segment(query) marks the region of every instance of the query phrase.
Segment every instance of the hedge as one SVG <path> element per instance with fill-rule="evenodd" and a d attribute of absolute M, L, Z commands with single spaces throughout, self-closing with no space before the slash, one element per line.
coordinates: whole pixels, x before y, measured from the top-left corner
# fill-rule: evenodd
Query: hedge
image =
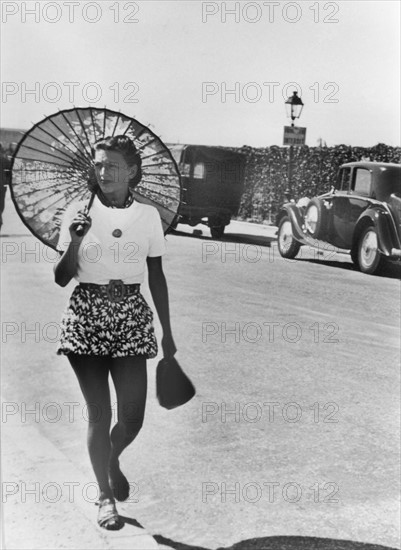
<path fill-rule="evenodd" d="M 285 192 L 288 187 L 288 175 L 289 147 L 272 146 L 265 148 L 253 148 L 249 146 L 244 146 L 237 150 L 246 155 L 245 178 L 245 186 L 238 215 L 238 219 L 246 219 L 252 221 L 272 223 L 281 204 L 286 201 Z M 346 162 L 365 160 L 401 163 L 401 148 L 388 146 L 380 143 L 372 148 L 355 147 L 343 145 L 332 147 L 314 147 L 302 146 L 293 148 L 292 192 L 291 197 L 295 199 L 305 196 L 312 197 L 328 191 L 336 180 L 337 171 L 340 165 Z"/>

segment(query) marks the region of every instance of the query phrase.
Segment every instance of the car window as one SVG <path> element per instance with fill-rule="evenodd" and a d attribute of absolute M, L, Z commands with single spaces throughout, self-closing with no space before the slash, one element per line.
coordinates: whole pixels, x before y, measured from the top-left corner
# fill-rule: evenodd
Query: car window
<path fill-rule="evenodd" d="M 189 163 L 179 164 L 179 168 L 181 176 L 186 177 L 190 177 L 190 172 L 191 166 Z"/>
<path fill-rule="evenodd" d="M 353 193 L 360 195 L 369 196 L 370 194 L 371 180 L 371 176 L 370 172 L 366 169 L 358 168 L 355 175 L 353 189 Z"/>
<path fill-rule="evenodd" d="M 341 185 L 342 179 L 343 170 L 339 170 L 337 177 L 337 179 L 336 183 L 335 188 L 339 190 L 341 189 Z"/>
<path fill-rule="evenodd" d="M 196 163 L 194 167 L 193 177 L 196 179 L 204 179 L 205 177 L 205 167 L 204 163 Z"/>
<path fill-rule="evenodd" d="M 349 187 L 351 173 L 351 169 L 349 168 L 344 168 L 340 170 L 337 185 L 337 189 L 344 191 L 348 191 Z"/>

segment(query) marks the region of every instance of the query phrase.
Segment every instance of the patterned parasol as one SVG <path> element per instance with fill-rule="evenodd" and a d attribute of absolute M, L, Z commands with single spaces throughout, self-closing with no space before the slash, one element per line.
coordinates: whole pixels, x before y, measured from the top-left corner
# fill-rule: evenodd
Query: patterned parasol
<path fill-rule="evenodd" d="M 136 201 L 156 206 L 160 214 L 165 233 L 176 218 L 181 198 L 181 184 L 178 168 L 169 150 L 160 139 L 148 128 L 132 118 L 111 110 L 88 107 L 61 111 L 44 119 L 25 134 L 19 143 L 12 160 L 11 183 L 11 193 L 14 204 L 22 220 L 32 233 L 48 246 L 56 249 L 61 221 L 65 210 L 72 202 L 89 199 L 91 194 L 87 187 L 87 181 L 93 171 L 91 148 L 95 142 L 102 138 L 117 135 L 125 135 L 132 139 L 142 159 L 142 179 L 133 192 Z"/>

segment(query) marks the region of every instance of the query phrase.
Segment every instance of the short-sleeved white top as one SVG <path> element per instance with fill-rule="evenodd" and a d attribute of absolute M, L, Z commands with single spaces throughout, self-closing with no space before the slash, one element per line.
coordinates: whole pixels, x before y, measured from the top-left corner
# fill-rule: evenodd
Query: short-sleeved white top
<path fill-rule="evenodd" d="M 92 221 L 92 225 L 80 244 L 78 255 L 78 267 L 75 279 L 79 282 L 85 283 L 108 284 L 110 280 L 117 279 L 122 280 L 126 284 L 143 283 L 147 257 L 155 257 L 163 255 L 166 250 L 165 240 L 160 216 L 158 211 L 155 207 L 134 201 L 128 208 L 108 208 L 96 196 L 89 213 Z M 66 250 L 71 240 L 69 226 L 79 210 L 83 210 L 87 202 L 75 202 L 67 208 L 62 221 L 57 249 L 62 252 Z M 116 230 L 120 230 L 121 236 L 117 237 L 112 234 Z"/>

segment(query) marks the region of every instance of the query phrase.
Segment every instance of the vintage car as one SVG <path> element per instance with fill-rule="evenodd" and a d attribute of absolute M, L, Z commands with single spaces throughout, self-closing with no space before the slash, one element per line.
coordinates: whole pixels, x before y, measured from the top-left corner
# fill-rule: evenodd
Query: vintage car
<path fill-rule="evenodd" d="M 244 155 L 229 148 L 213 146 L 185 145 L 169 145 L 170 150 L 176 161 L 180 170 L 183 189 L 182 199 L 179 209 L 177 223 L 186 224 L 193 226 L 202 223 L 209 227 L 212 237 L 216 239 L 223 237 L 225 228 L 230 222 L 231 217 L 238 213 L 244 185 L 245 164 L 246 160 Z"/>
<path fill-rule="evenodd" d="M 343 164 L 339 170 L 337 181 L 329 192 L 309 200 L 304 198 L 297 202 L 290 202 L 283 205 L 277 217 L 278 233 L 278 248 L 281 255 L 286 258 L 295 258 L 303 244 L 327 250 L 327 244 L 341 252 L 349 251 L 353 261 L 362 272 L 372 274 L 377 272 L 386 260 L 401 261 L 401 165 L 391 163 L 359 161 Z"/>

